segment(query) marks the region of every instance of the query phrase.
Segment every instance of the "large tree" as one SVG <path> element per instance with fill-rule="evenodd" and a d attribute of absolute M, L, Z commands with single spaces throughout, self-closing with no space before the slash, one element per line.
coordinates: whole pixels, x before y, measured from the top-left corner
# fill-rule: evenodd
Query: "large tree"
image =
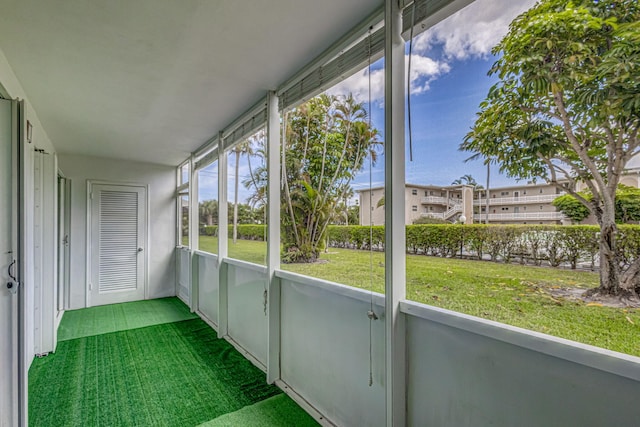
<path fill-rule="evenodd" d="M 639 153 L 640 97 L 640 10 L 637 0 L 574 0 L 543 0 L 512 22 L 508 33 L 492 52 L 500 57 L 489 72 L 499 78 L 481 105 L 476 123 L 461 145 L 461 149 L 473 152 L 479 157 L 492 159 L 507 175 L 523 179 L 544 179 L 565 189 L 593 213 L 600 227 L 600 286 L 597 291 L 603 294 L 627 295 L 640 292 L 640 257 L 623 268 L 616 246 L 616 188 L 629 160 Z M 588 201 L 573 189 L 578 181 L 585 183 L 593 197 Z"/>
<path fill-rule="evenodd" d="M 318 258 L 327 228 L 333 217 L 339 203 L 343 202 L 351 190 L 350 184 L 356 173 L 363 168 L 365 159 L 370 155 L 375 162 L 375 146 L 378 142 L 377 131 L 370 126 L 365 109 L 351 96 L 336 96 L 320 95 L 288 113 L 286 121 L 286 132 L 284 140 L 282 226 L 283 262 L 311 262 Z"/>
<path fill-rule="evenodd" d="M 640 219 L 640 188 L 632 187 L 620 184 L 616 192 L 615 217 L 617 223 L 637 223 Z M 553 205 L 574 222 L 580 222 L 586 219 L 589 215 L 590 211 L 577 199 L 571 195 L 567 194 L 557 198 L 553 201 Z M 581 197 L 587 200 L 591 200 L 592 196 L 589 192 L 580 192 Z"/>

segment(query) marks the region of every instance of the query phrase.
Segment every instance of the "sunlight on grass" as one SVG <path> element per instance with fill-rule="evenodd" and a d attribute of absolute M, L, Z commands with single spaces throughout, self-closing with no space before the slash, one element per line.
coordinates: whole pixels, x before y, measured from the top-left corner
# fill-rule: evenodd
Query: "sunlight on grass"
<path fill-rule="evenodd" d="M 577 287 L 586 289 L 598 286 L 598 276 L 595 272 L 559 269 L 412 255 L 407 255 L 407 299 L 464 313 L 540 332 L 633 355 L 640 356 L 640 309 L 622 309 L 587 305 L 583 303 L 554 297 L 548 292 L 554 287 Z M 371 281 L 370 252 L 331 248 L 321 256 L 322 262 L 311 264 L 283 264 L 282 269 L 330 281 L 384 293 L 384 254 L 380 252 L 373 253 L 373 281 Z M 264 242 L 240 241 L 229 247 L 230 256 L 260 264 L 264 264 Z M 203 236 L 200 241 L 201 249 L 217 243 L 215 238 Z"/>

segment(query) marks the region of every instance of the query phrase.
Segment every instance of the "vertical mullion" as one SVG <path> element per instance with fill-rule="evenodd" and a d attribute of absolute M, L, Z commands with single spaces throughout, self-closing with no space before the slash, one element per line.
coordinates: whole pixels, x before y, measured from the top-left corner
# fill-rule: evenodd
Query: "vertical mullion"
<path fill-rule="evenodd" d="M 268 308 L 267 314 L 268 318 L 267 361 L 267 382 L 272 383 L 280 378 L 280 296 L 280 280 L 275 276 L 275 272 L 280 266 L 280 172 L 281 168 L 280 161 L 280 117 L 278 109 L 278 98 L 274 92 L 268 92 L 267 97 L 267 158 L 268 190 L 267 251 Z"/>
<path fill-rule="evenodd" d="M 199 286 L 197 257 L 194 252 L 199 249 L 199 214 L 198 175 L 195 169 L 195 156 L 192 154 L 189 161 L 189 231 L 190 253 L 190 286 L 189 299 L 191 311 L 194 312 L 198 310 L 198 290 Z"/>
<path fill-rule="evenodd" d="M 385 321 L 386 341 L 385 345 L 386 377 L 386 426 L 406 426 L 406 377 L 405 320 L 399 309 L 399 302 L 406 298 L 405 243 L 405 175 L 404 110 L 404 41 L 401 36 L 402 26 L 402 11 L 399 7 L 398 0 L 385 0 L 385 137 L 384 141 L 385 153 L 385 198 L 387 205 L 385 212 Z"/>
<path fill-rule="evenodd" d="M 228 280 L 226 259 L 228 254 L 228 181 L 227 173 L 228 163 L 228 153 L 222 146 L 223 141 L 222 132 L 220 132 L 218 140 L 219 141 L 218 156 L 218 260 L 219 286 L 218 315 L 218 337 L 223 337 L 227 335 L 228 331 Z"/>

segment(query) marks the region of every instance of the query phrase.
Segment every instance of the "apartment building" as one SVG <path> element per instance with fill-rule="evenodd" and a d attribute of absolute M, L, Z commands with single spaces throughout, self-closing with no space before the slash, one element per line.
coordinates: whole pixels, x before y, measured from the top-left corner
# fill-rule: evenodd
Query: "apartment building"
<path fill-rule="evenodd" d="M 477 190 L 468 185 L 441 186 L 405 184 L 405 198 L 406 202 L 405 219 L 406 225 L 424 217 L 430 217 L 452 222 L 463 221 L 468 224 L 486 222 L 488 217 L 489 223 L 506 224 L 562 224 L 565 217 L 552 204 L 553 200 L 564 193 L 552 184 L 541 183 L 494 188 L 487 190 Z M 360 224 L 367 225 L 372 221 L 375 226 L 384 224 L 384 188 L 378 187 L 358 191 L 360 208 Z"/>

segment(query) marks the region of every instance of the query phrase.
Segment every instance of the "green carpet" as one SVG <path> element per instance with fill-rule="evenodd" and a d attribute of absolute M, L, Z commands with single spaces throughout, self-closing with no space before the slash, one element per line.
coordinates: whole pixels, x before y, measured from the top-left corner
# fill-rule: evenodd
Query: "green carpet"
<path fill-rule="evenodd" d="M 200 425 L 199 427 L 233 427 L 240 426 L 263 427 L 283 427 L 287 426 L 296 427 L 306 427 L 317 426 L 318 424 L 313 418 L 304 411 L 290 398 L 284 394 L 280 394 L 250 406 L 241 409 L 235 412 L 223 415 L 215 419 Z"/>
<path fill-rule="evenodd" d="M 161 324 L 197 318 L 181 300 L 175 298 L 167 298 L 93 307 L 79 310 L 66 311 L 61 322 L 58 332 L 58 342 L 79 338 Z"/>
<path fill-rule="evenodd" d="M 229 343 L 216 337 L 215 332 L 200 319 L 195 319 L 63 341 L 59 343 L 56 353 L 34 361 L 29 371 L 29 408 L 30 426 L 195 426 L 281 393 L 279 388 L 265 384 L 265 375 L 237 352 Z M 296 413 L 303 411 L 298 407 Z"/>

